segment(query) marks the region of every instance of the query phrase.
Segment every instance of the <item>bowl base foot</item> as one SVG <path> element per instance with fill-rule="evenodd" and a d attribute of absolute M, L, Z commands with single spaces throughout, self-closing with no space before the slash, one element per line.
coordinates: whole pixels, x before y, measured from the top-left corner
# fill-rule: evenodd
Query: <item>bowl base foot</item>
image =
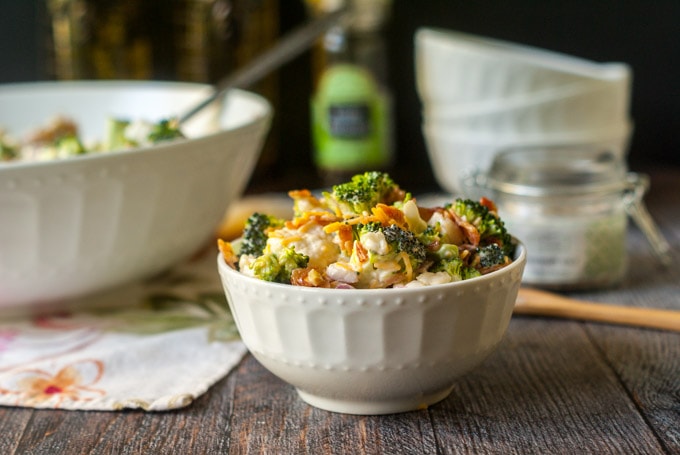
<path fill-rule="evenodd" d="M 325 397 L 316 395 L 297 389 L 297 392 L 301 399 L 312 406 L 325 410 L 339 413 L 363 415 L 379 415 L 421 410 L 442 400 L 449 396 L 454 386 L 432 393 L 416 396 L 411 398 L 388 399 L 380 401 L 357 401 Z"/>

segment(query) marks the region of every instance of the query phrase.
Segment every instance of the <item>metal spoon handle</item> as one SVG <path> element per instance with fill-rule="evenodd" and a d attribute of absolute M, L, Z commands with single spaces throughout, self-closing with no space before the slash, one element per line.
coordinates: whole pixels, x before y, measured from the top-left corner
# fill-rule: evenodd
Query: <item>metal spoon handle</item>
<path fill-rule="evenodd" d="M 219 81 L 216 85 L 212 94 L 179 117 L 180 126 L 197 113 L 220 97 L 228 90 L 234 88 L 245 88 L 262 78 L 281 65 L 297 56 L 310 47 L 317 38 L 333 26 L 346 14 L 346 10 L 342 9 L 325 15 L 306 24 L 294 30 L 282 38 L 279 42 L 247 64 Z"/>

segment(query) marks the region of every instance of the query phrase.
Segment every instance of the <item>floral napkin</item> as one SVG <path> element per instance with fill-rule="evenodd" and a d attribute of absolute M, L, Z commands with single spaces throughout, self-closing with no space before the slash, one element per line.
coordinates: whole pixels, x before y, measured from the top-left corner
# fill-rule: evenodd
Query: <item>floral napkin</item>
<path fill-rule="evenodd" d="M 209 248 L 198 256 L 153 279 L 125 287 L 112 293 L 84 300 L 73 308 L 84 307 L 42 317 L 4 318 L 0 314 L 0 405 L 78 410 L 108 410 L 139 409 L 161 411 L 184 407 L 229 373 L 247 351 L 239 339 L 224 296 L 215 263 L 216 249 Z"/>

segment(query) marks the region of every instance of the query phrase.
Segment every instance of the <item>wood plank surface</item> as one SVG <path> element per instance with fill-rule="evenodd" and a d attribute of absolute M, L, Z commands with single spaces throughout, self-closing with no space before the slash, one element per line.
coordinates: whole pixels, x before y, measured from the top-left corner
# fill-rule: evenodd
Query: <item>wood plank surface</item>
<path fill-rule="evenodd" d="M 0 407 L 0 454 L 16 454 L 367 454 L 680 454 L 680 333 L 538 317 L 513 317 L 507 335 L 499 347 L 481 366 L 459 380 L 451 396 L 426 410 L 386 416 L 359 416 L 330 413 L 309 406 L 300 400 L 292 387 L 278 380 L 248 354 L 233 372 L 185 409 L 159 413 L 136 411 L 106 412 L 81 412 Z M 642 234 L 632 225 L 629 233 L 631 268 L 624 283 L 612 290 L 571 294 L 584 299 L 628 305 L 661 307 L 680 310 L 680 267 L 660 268 L 650 254 Z M 650 209 L 672 246 L 675 263 L 680 265 L 680 169 L 655 172 L 649 199 Z"/>

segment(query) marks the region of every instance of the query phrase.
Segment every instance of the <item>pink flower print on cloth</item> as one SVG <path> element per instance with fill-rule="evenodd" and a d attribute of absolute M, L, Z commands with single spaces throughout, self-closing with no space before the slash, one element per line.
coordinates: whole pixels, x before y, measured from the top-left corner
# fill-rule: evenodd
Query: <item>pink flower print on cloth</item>
<path fill-rule="evenodd" d="M 0 388 L 0 394 L 13 395 L 17 396 L 17 404 L 22 403 L 31 406 L 60 408 L 65 400 L 76 402 L 89 401 L 106 393 L 93 387 L 101 378 L 104 372 L 104 364 L 100 361 L 92 359 L 75 362 L 62 367 L 57 372 L 51 372 L 40 369 L 28 369 L 13 372 L 7 384 L 3 384 Z"/>
<path fill-rule="evenodd" d="M 0 353 L 9 349 L 13 341 L 17 336 L 20 332 L 18 330 L 10 329 L 6 329 L 4 330 L 0 330 Z"/>

